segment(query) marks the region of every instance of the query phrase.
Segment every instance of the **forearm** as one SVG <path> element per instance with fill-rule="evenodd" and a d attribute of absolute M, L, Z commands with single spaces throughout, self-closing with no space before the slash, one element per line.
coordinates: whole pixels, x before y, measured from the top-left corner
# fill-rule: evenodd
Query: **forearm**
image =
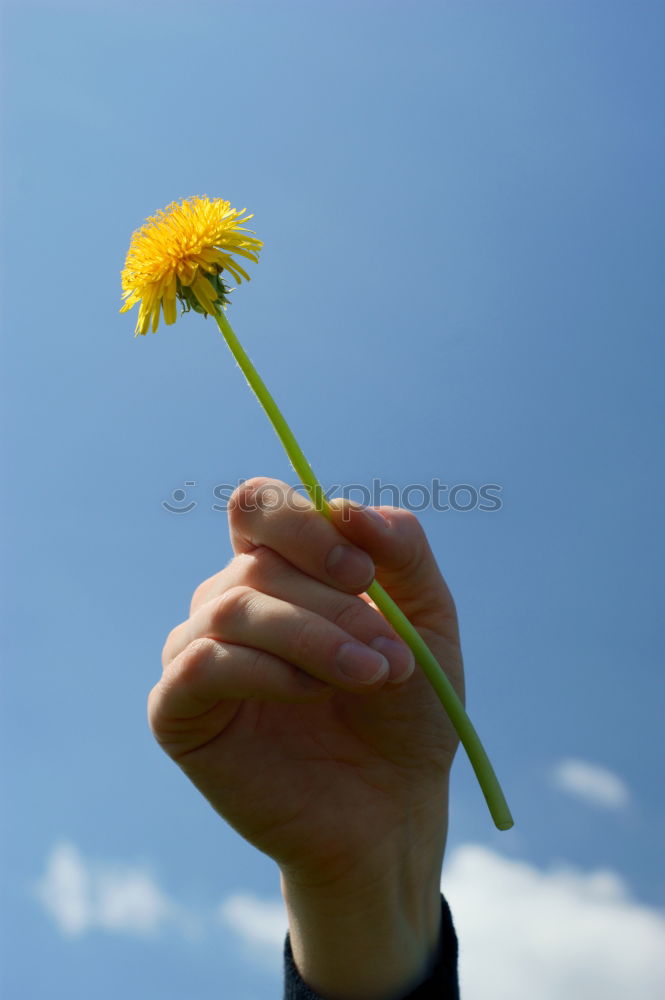
<path fill-rule="evenodd" d="M 304 981 L 326 1000 L 389 1000 L 405 996 L 427 975 L 438 947 L 441 925 L 440 876 L 445 840 L 445 819 L 427 837 L 405 825 L 399 836 L 378 839 L 372 854 L 342 878 L 316 885 L 282 872 L 282 887 L 289 917 L 290 941 L 294 962 Z"/>

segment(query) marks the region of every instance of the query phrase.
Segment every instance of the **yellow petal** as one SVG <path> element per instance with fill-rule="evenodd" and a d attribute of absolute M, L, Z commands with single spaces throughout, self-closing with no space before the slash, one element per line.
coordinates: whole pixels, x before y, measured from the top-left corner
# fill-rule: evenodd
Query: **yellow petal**
<path fill-rule="evenodd" d="M 209 313 L 214 314 L 216 310 L 215 301 L 216 303 L 216 295 L 210 283 L 206 278 L 199 274 L 191 286 L 192 290 L 201 306 Z"/>
<path fill-rule="evenodd" d="M 153 306 L 152 313 L 152 333 L 156 332 L 159 324 L 160 309 L 161 305 L 161 300 L 157 299 Z"/>
<path fill-rule="evenodd" d="M 167 325 L 171 325 L 175 322 L 177 317 L 176 298 L 176 293 L 177 283 L 175 274 L 174 273 L 164 292 L 162 303 L 163 307 L 164 318 Z"/>

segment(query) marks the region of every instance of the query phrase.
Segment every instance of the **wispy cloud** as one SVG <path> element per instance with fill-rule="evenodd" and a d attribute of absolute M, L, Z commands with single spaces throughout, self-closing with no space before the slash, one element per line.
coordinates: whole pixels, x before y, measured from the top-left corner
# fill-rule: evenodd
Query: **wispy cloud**
<path fill-rule="evenodd" d="M 564 996 L 569 1000 L 641 1000 L 665 994 L 665 913 L 634 900 L 623 878 L 611 871 L 584 872 L 567 866 L 544 870 L 523 861 L 507 858 L 486 847 L 463 844 L 450 852 L 441 888 L 449 900 L 460 940 L 462 992 L 465 1000 L 559 1000 Z M 72 843 L 61 843 L 54 848 L 47 859 L 46 871 L 36 888 L 36 896 L 62 933 L 71 940 L 91 930 L 138 935 L 156 934 L 169 928 L 189 937 L 193 928 L 211 935 L 219 932 L 220 924 L 244 946 L 249 956 L 278 968 L 287 924 L 281 898 L 262 899 L 250 893 L 233 893 L 214 908 L 184 906 L 170 898 L 147 869 L 86 860 Z"/>
<path fill-rule="evenodd" d="M 544 871 L 526 863 L 506 858 L 485 847 L 466 845 L 452 852 L 442 884 L 451 907 L 460 940 L 462 994 L 466 1000 L 526 1000 L 562 1000 L 625 1000 L 626 996 L 640 1000 L 665 995 L 665 914 L 634 901 L 624 881 L 610 870 L 586 873 L 568 867 Z"/>
<path fill-rule="evenodd" d="M 568 866 L 547 870 L 505 857 L 486 847 L 464 845 L 451 852 L 441 887 L 450 902 L 460 941 L 462 993 L 466 1000 L 534 1000 L 562 1000 L 625 1000 L 625 996 L 641 1000 L 665 994 L 665 969 L 661 960 L 665 949 L 665 914 L 633 899 L 622 877 L 611 871 L 584 872 Z M 258 959 L 280 961 L 286 918 L 281 900 L 262 900 L 246 893 L 229 897 L 219 908 L 220 918 Z"/>
<path fill-rule="evenodd" d="M 626 784 L 617 774 L 602 766 L 584 760 L 568 758 L 562 760 L 552 769 L 551 778 L 556 787 L 589 803 L 612 809 L 621 809 L 626 807 L 630 800 L 630 793 Z"/>
<path fill-rule="evenodd" d="M 183 927 L 188 923 L 183 912 L 163 891 L 149 872 L 141 868 L 87 861 L 73 844 L 65 842 L 55 845 L 48 858 L 44 875 L 34 887 L 36 897 L 64 935 L 75 937 L 93 929 L 138 935 L 154 934 L 167 924 L 175 922 Z"/>
<path fill-rule="evenodd" d="M 282 950 L 287 927 L 287 920 L 285 908 L 281 899 L 262 899 L 250 894 L 237 893 L 226 898 L 218 908 L 219 919 L 231 930 L 242 939 L 245 945 L 250 951 L 267 960 L 273 964 L 276 959 L 281 959 Z"/>

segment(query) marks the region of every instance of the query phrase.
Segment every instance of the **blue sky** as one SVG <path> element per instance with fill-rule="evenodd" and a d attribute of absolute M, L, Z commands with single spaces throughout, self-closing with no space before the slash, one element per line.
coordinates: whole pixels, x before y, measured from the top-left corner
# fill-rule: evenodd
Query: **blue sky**
<path fill-rule="evenodd" d="M 454 772 L 448 879 L 463 944 L 466 1000 L 488 996 L 481 974 L 500 960 L 500 980 L 513 1000 L 537 995 L 501 922 L 558 929 L 532 945 L 541 1000 L 625 996 L 652 997 L 665 983 L 652 958 L 665 939 L 663 841 L 662 390 L 663 128 L 662 6 L 643 2 L 378 2 L 22 2 L 4 4 L 4 354 L 2 398 L 7 478 L 3 493 L 4 747 L 2 974 L 7 998 L 112 997 L 266 1000 L 279 995 L 281 920 L 276 869 L 226 827 L 153 743 L 145 722 L 145 695 L 157 678 L 164 635 L 185 616 L 191 590 L 230 558 L 224 514 L 214 510 L 213 488 L 259 474 L 294 480 L 276 440 L 211 325 L 194 316 L 135 341 L 133 316 L 119 316 L 119 274 L 133 228 L 171 200 L 203 192 L 249 208 L 265 249 L 252 281 L 234 294 L 229 317 L 286 412 L 323 483 L 498 484 L 503 505 L 496 511 L 424 511 L 421 516 L 460 610 L 472 716 L 490 752 L 517 818 L 514 832 L 494 832 L 467 762 L 459 755 Z M 564 928 L 584 928 L 590 946 L 572 959 Z M 162 505 L 184 488 L 192 511 L 172 514 Z M 479 910 L 497 915 L 491 936 L 476 921 Z M 506 916 L 506 897 L 527 902 Z"/>

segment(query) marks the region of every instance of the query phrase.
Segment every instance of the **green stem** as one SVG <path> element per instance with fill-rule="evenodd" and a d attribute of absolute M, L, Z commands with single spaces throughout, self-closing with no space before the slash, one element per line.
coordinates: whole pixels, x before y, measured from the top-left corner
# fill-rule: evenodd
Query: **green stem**
<path fill-rule="evenodd" d="M 468 755 L 495 824 L 501 830 L 511 829 L 513 820 L 502 790 L 490 761 L 461 701 L 440 665 L 420 635 L 392 599 L 375 579 L 366 592 L 396 631 L 412 650 L 416 659 L 436 692 Z M 214 316 L 229 348 L 248 382 L 268 416 L 300 480 L 306 488 L 317 510 L 330 519 L 330 512 L 323 490 L 296 439 L 274 399 L 246 353 L 223 312 L 219 311 Z"/>

